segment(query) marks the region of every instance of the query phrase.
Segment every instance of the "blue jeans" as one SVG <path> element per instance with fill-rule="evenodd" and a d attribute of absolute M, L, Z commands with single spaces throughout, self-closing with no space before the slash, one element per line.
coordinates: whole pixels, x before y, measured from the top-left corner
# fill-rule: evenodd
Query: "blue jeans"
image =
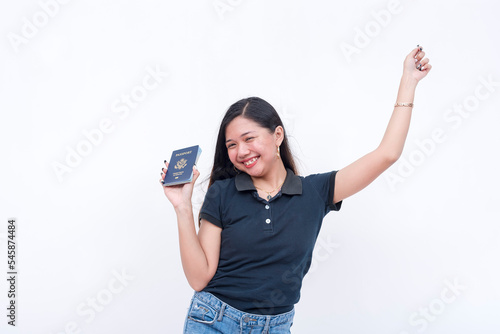
<path fill-rule="evenodd" d="M 195 292 L 186 318 L 184 329 L 184 334 L 204 334 L 219 333 L 227 334 L 289 334 L 293 321 L 295 310 L 293 309 L 289 312 L 277 315 L 258 315 L 243 312 L 230 306 L 211 294 L 206 292 Z"/>

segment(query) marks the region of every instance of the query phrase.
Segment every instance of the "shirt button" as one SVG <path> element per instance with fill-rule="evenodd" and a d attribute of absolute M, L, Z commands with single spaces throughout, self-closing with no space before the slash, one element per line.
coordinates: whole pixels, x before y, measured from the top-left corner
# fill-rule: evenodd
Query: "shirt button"
<path fill-rule="evenodd" d="M 266 204 L 265 207 L 265 209 L 269 209 L 270 208 L 269 205 Z"/>
<path fill-rule="evenodd" d="M 266 219 L 266 224 L 270 224 L 271 222 L 271 220 L 270 219 Z"/>

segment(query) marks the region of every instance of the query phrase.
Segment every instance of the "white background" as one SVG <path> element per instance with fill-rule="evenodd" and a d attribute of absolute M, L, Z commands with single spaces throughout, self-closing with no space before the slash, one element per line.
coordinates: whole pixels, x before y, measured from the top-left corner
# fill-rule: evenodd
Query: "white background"
<path fill-rule="evenodd" d="M 0 8 L 0 259 L 2 271 L 0 283 L 0 333 L 181 333 L 192 292 L 184 276 L 179 256 L 176 217 L 158 182 L 164 159 L 168 159 L 172 150 L 198 144 L 204 149 L 198 165 L 202 175 L 193 199 L 196 211 L 202 202 L 212 161 L 218 125 L 229 105 L 243 97 L 258 96 L 270 102 L 282 115 L 303 175 L 339 169 L 375 148 L 381 139 L 395 102 L 404 57 L 418 44 L 422 45 L 434 68 L 417 89 L 413 119 L 403 157 L 371 186 L 345 201 L 340 212 L 331 212 L 324 220 L 311 271 L 305 280 L 292 329 L 294 333 L 455 333 L 499 333 L 500 295 L 500 246 L 498 170 L 500 80 L 498 3 L 493 1 L 409 1 L 391 2 L 221 0 L 189 1 L 72 1 L 43 9 L 39 1 L 2 1 Z M 7 325 L 7 219 L 17 218 L 18 284 L 16 328 Z M 162 72 L 157 83 L 127 115 L 121 97 L 139 92 L 149 69 Z M 83 133 L 95 129 L 108 118 L 113 128 L 90 144 Z M 65 159 L 79 147 L 86 154 L 70 168 Z M 348 44 L 357 51 L 349 56 L 341 50 Z M 127 278 L 122 284 L 113 277 L 122 271 Z M 429 143 L 435 132 L 441 133 L 439 142 Z M 98 311 L 91 311 L 90 301 L 96 300 Z M 54 165 L 67 167 L 57 175 Z M 458 285 L 454 293 L 447 284 Z"/>

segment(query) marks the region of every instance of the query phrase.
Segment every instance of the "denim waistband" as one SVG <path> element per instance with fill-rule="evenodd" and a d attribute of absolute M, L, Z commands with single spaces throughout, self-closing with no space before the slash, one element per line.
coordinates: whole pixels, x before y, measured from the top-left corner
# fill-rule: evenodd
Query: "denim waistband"
<path fill-rule="evenodd" d="M 208 292 L 200 291 L 202 292 L 195 292 L 193 298 L 197 298 L 213 307 L 218 312 L 219 321 L 223 315 L 227 316 L 239 322 L 243 326 L 247 325 L 252 326 L 275 326 L 293 321 L 295 310 L 293 309 L 288 312 L 276 315 L 262 315 L 247 313 L 239 310 L 227 304 Z"/>

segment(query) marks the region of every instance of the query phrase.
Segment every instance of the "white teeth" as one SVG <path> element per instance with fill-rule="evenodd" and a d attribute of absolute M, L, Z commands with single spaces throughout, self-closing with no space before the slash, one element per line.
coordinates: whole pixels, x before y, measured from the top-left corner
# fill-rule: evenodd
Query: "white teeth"
<path fill-rule="evenodd" d="M 246 162 L 243 163 L 247 166 L 253 163 L 257 160 L 257 157 L 254 158 Z"/>

